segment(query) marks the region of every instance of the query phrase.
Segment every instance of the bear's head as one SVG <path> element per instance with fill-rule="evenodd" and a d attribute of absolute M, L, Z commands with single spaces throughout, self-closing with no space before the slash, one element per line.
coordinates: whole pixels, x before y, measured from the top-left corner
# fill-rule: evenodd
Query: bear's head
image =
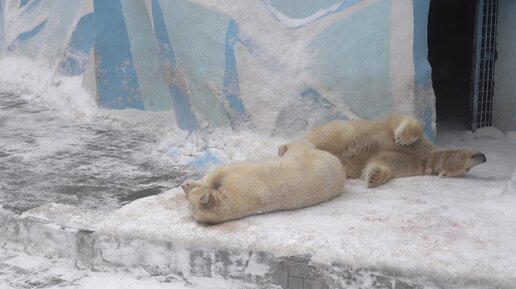
<path fill-rule="evenodd" d="M 211 206 L 213 202 L 213 198 L 212 194 L 216 191 L 210 188 L 202 187 L 197 187 L 192 189 L 191 189 L 187 195 L 190 203 L 195 210 L 205 210 L 211 207 Z"/>
<path fill-rule="evenodd" d="M 204 223 L 213 223 L 209 220 L 211 220 L 217 215 L 218 207 L 218 201 L 217 197 L 218 191 L 210 188 L 202 187 L 196 187 L 191 189 L 187 196 L 189 201 L 191 213 L 194 219 L 199 222 Z"/>
<path fill-rule="evenodd" d="M 195 181 L 196 180 L 192 180 L 188 179 L 190 180 L 185 180 L 181 185 L 181 187 L 185 194 L 188 195 L 190 191 L 196 187 L 200 186 L 199 182 Z"/>
<path fill-rule="evenodd" d="M 453 177 L 465 174 L 472 168 L 482 163 L 486 162 L 486 156 L 482 153 L 478 151 L 474 150 L 460 149 L 454 150 L 446 150 L 438 152 L 437 151 L 440 165 L 440 168 L 438 168 L 439 176 L 444 177 Z"/>

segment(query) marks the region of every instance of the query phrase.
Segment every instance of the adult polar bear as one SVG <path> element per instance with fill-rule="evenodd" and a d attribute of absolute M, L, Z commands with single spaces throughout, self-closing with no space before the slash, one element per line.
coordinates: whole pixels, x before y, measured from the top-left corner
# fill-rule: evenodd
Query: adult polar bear
<path fill-rule="evenodd" d="M 337 196 L 342 193 L 346 177 L 344 170 L 338 158 L 327 152 L 316 149 L 313 144 L 305 141 L 288 143 L 285 147 L 288 151 L 282 156 L 259 162 L 245 162 L 232 164 L 215 169 L 200 180 L 186 180 L 181 186 L 188 198 L 193 217 L 197 222 L 214 224 L 251 215 L 282 210 L 289 210 L 301 208 L 321 203 Z"/>
<path fill-rule="evenodd" d="M 486 161 L 485 155 L 476 150 L 464 149 L 446 149 L 435 146 L 429 142 L 423 133 L 423 128 L 421 124 L 415 117 L 394 114 L 386 118 L 378 120 L 351 120 L 347 121 L 337 120 L 312 129 L 305 134 L 304 139 L 314 144 L 316 148 L 329 152 L 339 158 L 345 170 L 347 177 L 352 178 L 364 177 L 367 187 L 374 187 L 385 183 L 393 178 L 409 176 L 437 174 L 444 177 L 452 177 L 464 174 L 471 168 Z M 277 152 L 280 156 L 288 152 L 288 146 L 280 146 Z"/>

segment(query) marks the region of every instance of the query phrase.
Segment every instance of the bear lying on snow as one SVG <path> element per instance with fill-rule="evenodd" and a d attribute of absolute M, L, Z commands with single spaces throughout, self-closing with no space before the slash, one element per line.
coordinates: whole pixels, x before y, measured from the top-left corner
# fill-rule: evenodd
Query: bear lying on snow
<path fill-rule="evenodd" d="M 346 177 L 343 167 L 338 158 L 329 153 L 315 148 L 313 144 L 305 141 L 299 141 L 284 145 L 285 151 L 282 156 L 260 162 L 245 162 L 232 164 L 215 169 L 200 180 L 187 180 L 181 186 L 188 198 L 193 217 L 198 222 L 214 224 L 251 215 L 281 210 L 288 210 L 301 208 L 321 203 L 337 196 L 342 193 Z"/>
<path fill-rule="evenodd" d="M 471 168 L 486 161 L 485 155 L 476 150 L 462 149 L 444 149 L 432 145 L 424 135 L 421 123 L 413 116 L 392 115 L 382 120 L 367 120 L 333 121 L 310 130 L 302 139 L 278 147 L 279 157 L 261 162 L 245 162 L 232 164 L 216 169 L 199 180 L 187 180 L 181 186 L 188 198 L 193 217 L 198 222 L 214 224 L 251 215 L 282 210 L 298 209 L 323 202 L 337 196 L 342 192 L 346 177 L 353 178 L 364 177 L 368 187 L 375 187 L 397 177 L 437 174 L 444 177 L 452 177 L 464 174 Z"/>
<path fill-rule="evenodd" d="M 380 120 L 365 120 L 333 121 L 311 130 L 302 138 L 314 144 L 317 149 L 324 150 L 338 157 L 344 167 L 347 177 L 352 178 L 364 177 L 367 187 L 374 187 L 385 183 L 393 178 L 409 176 L 438 174 L 443 177 L 452 177 L 464 174 L 473 167 L 486 161 L 485 155 L 476 150 L 462 149 L 446 149 L 437 147 L 431 144 L 423 133 L 423 128 L 420 122 L 414 117 L 395 114 Z M 278 148 L 278 155 L 286 155 L 290 147 L 283 145 Z"/>

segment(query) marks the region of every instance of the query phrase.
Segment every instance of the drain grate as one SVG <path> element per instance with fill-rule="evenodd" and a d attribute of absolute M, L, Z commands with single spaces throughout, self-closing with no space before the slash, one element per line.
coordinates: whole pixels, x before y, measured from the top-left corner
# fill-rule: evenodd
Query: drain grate
<path fill-rule="evenodd" d="M 492 116 L 494 85 L 494 70 L 496 58 L 496 35 L 498 4 L 498 0 L 479 0 L 477 4 L 476 19 L 475 46 L 475 51 L 473 73 L 473 92 L 472 115 L 472 130 L 483 127 L 487 127 L 492 125 Z"/>

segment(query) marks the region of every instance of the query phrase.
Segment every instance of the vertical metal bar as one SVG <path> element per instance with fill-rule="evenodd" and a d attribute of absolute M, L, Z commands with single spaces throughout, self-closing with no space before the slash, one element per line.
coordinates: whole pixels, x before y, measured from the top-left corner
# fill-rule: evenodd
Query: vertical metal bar
<path fill-rule="evenodd" d="M 483 60 L 482 58 L 483 64 L 483 70 L 482 79 L 483 83 L 482 98 L 482 116 L 481 120 L 480 127 L 484 127 L 486 122 L 487 114 L 487 106 L 489 79 L 488 80 L 489 70 L 488 72 L 489 66 L 489 56 L 490 34 L 489 26 L 490 20 L 490 8 L 491 10 L 490 0 L 485 0 L 485 18 L 483 22 L 483 28 L 485 35 L 482 50 Z"/>
<path fill-rule="evenodd" d="M 478 117 L 477 119 L 478 111 L 479 93 L 480 69 L 480 65 L 482 34 L 483 11 L 484 1 L 482 0 L 476 0 L 477 7 L 475 15 L 475 25 L 474 46 L 474 65 L 473 88 L 472 115 L 472 123 L 471 128 L 474 132 L 476 130 L 478 123 Z"/>
<path fill-rule="evenodd" d="M 493 0 L 493 8 L 492 31 L 492 49 L 491 72 L 491 95 L 489 107 L 490 109 L 490 115 L 489 124 L 491 127 L 492 123 L 493 113 L 494 89 L 494 77 L 496 61 L 496 48 L 497 26 L 498 4 L 498 0 Z"/>
<path fill-rule="evenodd" d="M 494 79 L 495 62 L 496 52 L 496 35 L 498 4 L 498 0 L 477 0 L 477 6 L 475 24 L 475 34 L 473 68 L 473 80 L 472 121 L 471 125 L 473 130 L 482 127 L 491 126 L 493 117 Z"/>
<path fill-rule="evenodd" d="M 493 16 L 492 11 L 493 5 L 492 7 L 493 0 L 488 0 L 488 17 L 486 25 L 486 28 L 488 32 L 488 38 L 486 44 L 486 51 L 488 57 L 485 59 L 487 68 L 486 75 L 486 85 L 485 102 L 484 107 L 485 105 L 484 113 L 485 111 L 485 117 L 483 127 L 488 126 L 489 112 L 489 101 L 491 93 L 490 87 L 491 85 L 490 72 L 492 60 L 491 62 L 491 55 L 492 47 L 491 43 L 492 37 L 492 24 L 491 26 Z"/>
<path fill-rule="evenodd" d="M 488 29 L 489 35 L 487 48 L 488 54 L 488 59 L 486 59 L 488 68 L 487 71 L 487 88 L 486 92 L 485 115 L 485 120 L 484 127 L 489 125 L 489 118 L 490 114 L 489 107 L 489 101 L 491 93 L 491 88 L 490 90 L 491 84 L 490 73 L 492 66 L 491 56 L 492 46 L 491 39 L 492 41 L 492 25 L 491 25 L 493 17 L 493 0 L 487 0 L 489 3 L 489 16 L 487 25 L 486 29 Z"/>
<path fill-rule="evenodd" d="M 481 26 L 482 24 L 482 36 L 480 58 L 481 63 L 480 78 L 481 84 L 481 88 L 479 92 L 480 101 L 479 105 L 480 109 L 479 122 L 477 128 L 484 126 L 485 114 L 486 87 L 487 82 L 486 81 L 486 59 L 487 53 L 486 48 L 488 41 L 488 32 L 486 24 L 487 24 L 489 16 L 489 5 L 488 0 L 484 0 L 483 7 L 483 16 Z"/>

